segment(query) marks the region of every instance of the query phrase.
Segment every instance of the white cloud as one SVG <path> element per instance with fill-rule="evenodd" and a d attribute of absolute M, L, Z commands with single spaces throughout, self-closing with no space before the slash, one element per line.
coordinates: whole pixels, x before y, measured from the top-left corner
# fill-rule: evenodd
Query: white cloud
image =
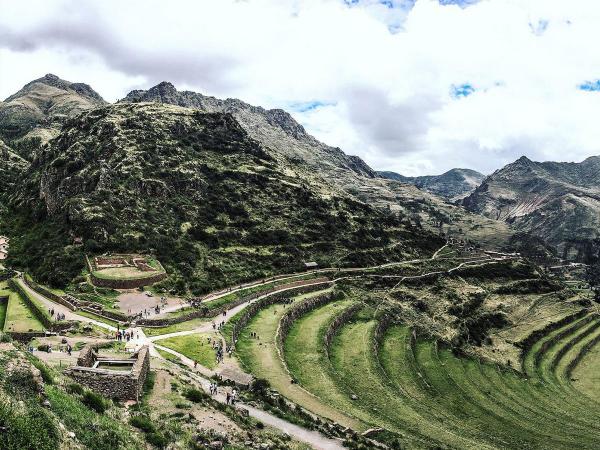
<path fill-rule="evenodd" d="M 582 81 L 600 79 L 600 58 L 594 44 L 600 37 L 600 4 L 593 0 L 482 0 L 467 7 L 443 5 L 437 0 L 393 0 L 391 8 L 378 0 L 361 0 L 349 6 L 342 0 L 279 0 L 127 1 L 0 1 L 0 96 L 6 97 L 32 79 L 51 72 L 69 80 L 87 82 L 109 101 L 122 97 L 132 88 L 147 87 L 165 79 L 182 89 L 191 89 L 212 95 L 235 97 L 267 107 L 284 107 L 318 101 L 324 106 L 293 113 L 309 131 L 329 144 L 363 157 L 372 167 L 399 171 L 405 174 L 438 173 L 455 166 L 469 167 L 488 172 L 525 154 L 534 159 L 577 160 L 600 152 L 600 129 L 595 122 L 600 113 L 600 92 L 584 92 L 576 88 Z M 472 85 L 476 91 L 467 96 L 452 95 L 453 86 Z"/>

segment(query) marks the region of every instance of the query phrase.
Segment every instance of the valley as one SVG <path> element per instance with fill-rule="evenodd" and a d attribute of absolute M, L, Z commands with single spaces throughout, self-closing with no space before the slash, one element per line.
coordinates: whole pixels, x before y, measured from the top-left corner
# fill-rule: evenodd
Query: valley
<path fill-rule="evenodd" d="M 597 367 L 600 321 L 593 268 L 598 264 L 594 183 L 597 157 L 579 164 L 536 163 L 524 158 L 487 177 L 467 169 L 454 169 L 440 176 L 410 178 L 372 170 L 364 161 L 318 141 L 285 111 L 254 106 L 237 99 L 222 100 L 161 83 L 147 90 L 134 90 L 117 103 L 108 103 L 87 84 L 69 82 L 50 74 L 29 83 L 0 104 L 0 134 L 4 176 L 0 182 L 0 233 L 3 245 L 0 284 L 0 448 L 79 449 L 398 449 L 402 448 L 545 449 L 595 448 L 600 438 Z"/>

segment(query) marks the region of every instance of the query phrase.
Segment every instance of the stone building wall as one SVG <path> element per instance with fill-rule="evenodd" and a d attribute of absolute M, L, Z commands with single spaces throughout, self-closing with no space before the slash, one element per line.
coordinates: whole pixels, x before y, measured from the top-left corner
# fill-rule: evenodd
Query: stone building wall
<path fill-rule="evenodd" d="M 131 371 L 121 371 L 106 369 L 100 369 L 79 365 L 81 359 L 81 364 L 88 364 L 91 358 L 93 364 L 97 360 L 102 358 L 96 357 L 93 353 L 90 345 L 83 350 L 78 361 L 78 366 L 67 369 L 65 373 L 77 382 L 90 389 L 108 398 L 114 398 L 122 400 L 138 400 L 143 391 L 143 387 L 150 368 L 150 361 L 149 350 L 147 346 L 141 348 L 135 357 L 136 359 L 132 367 Z"/>

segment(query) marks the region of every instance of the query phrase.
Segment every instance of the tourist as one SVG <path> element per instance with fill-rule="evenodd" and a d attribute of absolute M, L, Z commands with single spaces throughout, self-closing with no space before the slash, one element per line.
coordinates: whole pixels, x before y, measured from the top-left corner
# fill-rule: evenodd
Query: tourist
<path fill-rule="evenodd" d="M 229 405 L 230 403 L 231 396 L 229 392 L 227 392 L 226 395 L 226 404 Z"/>
<path fill-rule="evenodd" d="M 72 348 L 70 344 L 67 344 L 67 352 L 70 357 L 72 354 Z"/>

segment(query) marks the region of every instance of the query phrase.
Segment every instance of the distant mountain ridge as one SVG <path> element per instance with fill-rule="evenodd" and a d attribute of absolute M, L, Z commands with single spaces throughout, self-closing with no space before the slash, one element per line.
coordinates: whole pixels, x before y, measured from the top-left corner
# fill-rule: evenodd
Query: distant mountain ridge
<path fill-rule="evenodd" d="M 531 233 L 542 238 L 559 250 L 562 257 L 573 259 L 585 259 L 591 240 L 600 237 L 600 156 L 592 156 L 579 163 L 553 162 L 535 162 L 524 156 L 493 173 L 471 194 L 464 199 L 462 203 L 470 211 L 509 223 L 513 229 Z"/>
<path fill-rule="evenodd" d="M 435 176 L 427 176 L 407 177 L 397 173 L 388 171 L 377 171 L 378 175 L 385 178 L 405 183 L 412 184 L 419 188 L 448 200 L 453 201 L 460 200 L 473 191 L 485 178 L 486 176 L 474 170 L 461 168 L 454 168 L 440 175 Z"/>

